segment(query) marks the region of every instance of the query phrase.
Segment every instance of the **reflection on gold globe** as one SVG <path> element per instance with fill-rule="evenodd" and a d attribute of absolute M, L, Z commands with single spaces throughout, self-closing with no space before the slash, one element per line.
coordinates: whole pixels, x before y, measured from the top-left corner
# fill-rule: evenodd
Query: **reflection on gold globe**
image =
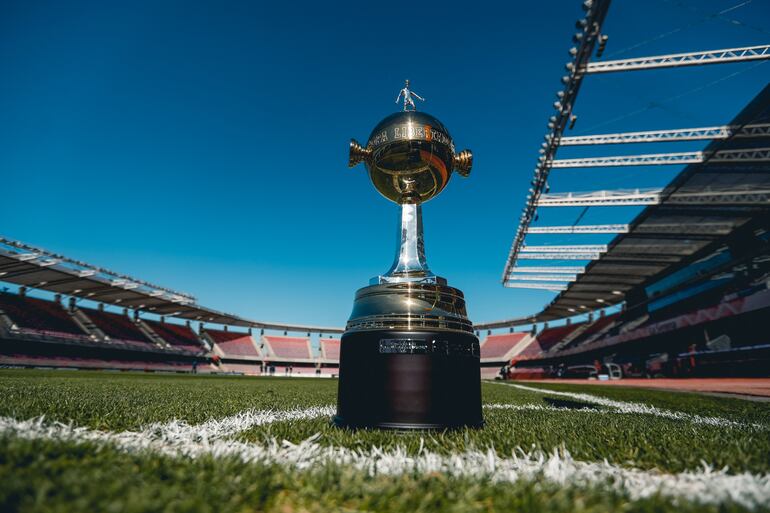
<path fill-rule="evenodd" d="M 419 203 L 426 202 L 440 193 L 448 183 L 453 169 L 463 176 L 468 176 L 472 166 L 472 154 L 468 149 L 456 154 L 453 142 L 445 126 L 433 116 L 422 112 L 397 112 L 385 118 L 375 127 L 365 147 L 351 139 L 349 164 L 351 168 L 363 161 L 369 173 L 370 178 L 375 187 L 383 196 L 397 203 Z"/>

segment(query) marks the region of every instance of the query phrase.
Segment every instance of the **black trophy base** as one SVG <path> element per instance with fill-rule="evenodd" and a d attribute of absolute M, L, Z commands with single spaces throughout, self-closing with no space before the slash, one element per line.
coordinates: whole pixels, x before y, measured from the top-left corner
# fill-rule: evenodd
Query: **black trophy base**
<path fill-rule="evenodd" d="M 446 429 L 483 426 L 478 340 L 473 334 L 454 331 L 421 331 L 369 330 L 348 332 L 342 336 L 337 415 L 332 419 L 336 426 L 350 428 L 375 428 L 408 430 L 421 429 Z"/>

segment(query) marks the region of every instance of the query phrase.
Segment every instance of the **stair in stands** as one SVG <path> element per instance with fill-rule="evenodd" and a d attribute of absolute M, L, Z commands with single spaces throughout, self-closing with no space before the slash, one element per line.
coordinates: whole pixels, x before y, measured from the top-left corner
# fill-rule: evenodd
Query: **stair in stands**
<path fill-rule="evenodd" d="M 93 339 L 102 341 L 106 339 L 105 333 L 96 326 L 81 310 L 76 307 L 70 309 L 66 308 L 65 309 L 75 323 Z"/>
<path fill-rule="evenodd" d="M 560 342 L 551 348 L 546 352 L 550 353 L 554 353 L 560 351 L 564 347 L 584 333 L 591 326 L 596 322 L 598 322 L 598 318 L 595 322 L 587 322 L 583 323 L 574 330 L 566 335 Z"/>
<path fill-rule="evenodd" d="M 170 345 L 161 337 L 146 323 L 140 318 L 135 319 L 135 323 L 139 329 L 147 338 L 151 340 L 156 344 L 164 348 L 170 347 Z"/>

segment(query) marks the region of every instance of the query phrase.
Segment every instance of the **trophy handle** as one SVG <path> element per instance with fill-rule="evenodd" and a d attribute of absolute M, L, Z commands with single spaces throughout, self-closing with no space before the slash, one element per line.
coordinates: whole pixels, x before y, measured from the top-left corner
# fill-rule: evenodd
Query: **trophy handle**
<path fill-rule="evenodd" d="M 468 177 L 470 173 L 472 166 L 473 160 L 473 156 L 471 151 L 466 149 L 462 151 L 458 154 L 454 155 L 453 160 L 455 170 L 463 177 Z"/>
<path fill-rule="evenodd" d="M 350 139 L 349 158 L 349 164 L 348 164 L 350 168 L 354 167 L 362 161 L 366 161 L 370 158 L 371 154 L 371 150 L 362 146 L 354 139 Z"/>

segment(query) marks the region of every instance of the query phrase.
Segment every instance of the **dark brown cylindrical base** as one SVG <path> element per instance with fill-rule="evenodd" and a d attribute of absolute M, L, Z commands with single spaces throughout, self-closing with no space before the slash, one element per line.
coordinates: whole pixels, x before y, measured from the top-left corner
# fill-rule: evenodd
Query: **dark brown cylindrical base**
<path fill-rule="evenodd" d="M 478 339 L 471 333 L 437 330 L 431 331 L 366 330 L 345 332 L 341 340 L 340 371 L 337 414 L 333 422 L 340 427 L 363 428 L 417 429 L 439 429 L 483 426 Z"/>

